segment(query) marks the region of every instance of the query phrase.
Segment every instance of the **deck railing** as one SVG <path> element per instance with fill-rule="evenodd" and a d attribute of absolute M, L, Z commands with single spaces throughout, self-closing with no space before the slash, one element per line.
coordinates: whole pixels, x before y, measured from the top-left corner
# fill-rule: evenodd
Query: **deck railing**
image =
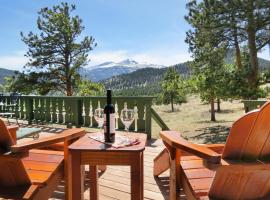
<path fill-rule="evenodd" d="M 242 103 L 244 103 L 244 108 L 246 113 L 255 109 L 258 109 L 259 108 L 267 102 L 267 100 L 243 100 Z"/>
<path fill-rule="evenodd" d="M 151 116 L 159 126 L 162 130 L 170 130 L 170 129 L 167 125 L 163 120 L 153 108 L 151 108 Z"/>
<path fill-rule="evenodd" d="M 106 97 L 93 97 L 89 96 L 85 97 L 77 96 L 72 97 L 60 96 L 20 96 L 15 107 L 5 107 L 5 105 L 10 105 L 10 96 L 3 96 L 0 110 L 7 109 L 12 112 L 14 112 L 17 118 L 26 120 L 30 123 L 49 123 L 73 125 L 77 127 L 97 127 L 98 125 L 94 118 L 94 110 L 98 108 L 104 108 L 106 101 Z M 124 106 L 124 105 L 135 110 L 135 119 L 133 124 L 131 125 L 130 130 L 143 132 L 147 133 L 149 139 L 151 136 L 151 109 L 153 97 L 113 97 L 113 103 L 115 107 L 116 125 L 116 129 L 125 129 L 120 119 L 120 113 Z"/>

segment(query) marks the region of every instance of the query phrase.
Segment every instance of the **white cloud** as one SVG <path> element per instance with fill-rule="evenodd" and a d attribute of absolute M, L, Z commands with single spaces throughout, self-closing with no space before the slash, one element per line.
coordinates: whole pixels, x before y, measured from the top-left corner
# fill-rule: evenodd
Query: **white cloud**
<path fill-rule="evenodd" d="M 18 51 L 20 52 L 17 52 L 12 55 L 7 55 L 9 56 L 4 55 L 0 56 L 0 67 L 12 70 L 17 70 L 22 71 L 23 67 L 27 62 L 27 58 L 25 57 L 24 56 L 24 52 L 22 51 Z"/>
<path fill-rule="evenodd" d="M 90 66 L 96 65 L 105 62 L 111 61 L 115 62 L 119 62 L 125 59 L 132 59 L 138 62 L 143 63 L 148 63 L 161 65 L 165 65 L 167 66 L 191 60 L 189 53 L 173 50 L 151 51 L 137 52 L 133 53 L 126 50 L 117 50 L 115 51 L 103 51 L 97 52 L 94 51 L 90 53 L 89 57 L 91 60 L 89 63 Z M 9 55 L 0 55 L 0 67 L 14 70 L 18 70 L 23 71 L 23 66 L 27 63 L 27 59 L 24 55 L 25 51 L 19 51 Z"/>
<path fill-rule="evenodd" d="M 125 59 L 132 59 L 138 62 L 143 63 L 148 63 L 161 65 L 165 65 L 167 66 L 180 63 L 187 61 L 192 59 L 188 53 L 175 50 L 171 50 L 167 51 L 165 50 L 161 52 L 157 51 L 149 51 L 132 53 L 125 50 L 117 50 L 115 51 L 93 52 L 90 55 L 91 62 L 88 64 L 91 66 L 103 63 L 104 62 L 112 61 L 115 62 L 119 62 Z"/>
<path fill-rule="evenodd" d="M 164 65 L 168 66 L 176 64 L 185 62 L 192 59 L 188 53 L 186 53 L 175 51 L 165 51 L 163 52 L 148 52 L 131 55 L 130 54 L 130 58 L 135 60 L 139 62 L 145 62 L 153 64 Z"/>
<path fill-rule="evenodd" d="M 91 61 L 89 64 L 89 66 L 100 64 L 104 62 L 112 61 L 115 62 L 119 62 L 125 59 L 132 59 L 138 62 L 143 63 L 162 65 L 168 66 L 192 60 L 191 55 L 186 51 L 182 51 L 179 49 L 171 48 L 173 49 L 168 49 L 162 48 L 161 52 L 156 50 L 151 50 L 140 52 L 130 52 L 126 50 L 106 51 L 96 51 L 91 52 L 90 57 Z M 258 53 L 258 57 L 270 60 L 270 52 L 268 48 L 265 48 L 264 50 Z"/>
<path fill-rule="evenodd" d="M 268 49 L 268 45 L 267 47 L 265 47 L 262 51 L 258 53 L 258 57 L 264 58 L 265 59 L 270 60 L 270 46 Z"/>
<path fill-rule="evenodd" d="M 127 51 L 122 50 L 119 50 L 115 51 L 107 51 L 95 53 L 96 52 L 91 52 L 91 55 L 90 53 L 89 57 L 91 60 L 89 64 L 90 66 L 95 65 L 110 61 L 115 62 L 119 62 L 127 58 Z"/>

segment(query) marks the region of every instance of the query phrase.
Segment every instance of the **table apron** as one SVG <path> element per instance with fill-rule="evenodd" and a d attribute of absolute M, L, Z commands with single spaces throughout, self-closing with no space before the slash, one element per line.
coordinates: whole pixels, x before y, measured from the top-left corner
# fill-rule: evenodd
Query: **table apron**
<path fill-rule="evenodd" d="M 81 164 L 84 165 L 132 165 L 137 159 L 143 152 L 81 152 Z"/>

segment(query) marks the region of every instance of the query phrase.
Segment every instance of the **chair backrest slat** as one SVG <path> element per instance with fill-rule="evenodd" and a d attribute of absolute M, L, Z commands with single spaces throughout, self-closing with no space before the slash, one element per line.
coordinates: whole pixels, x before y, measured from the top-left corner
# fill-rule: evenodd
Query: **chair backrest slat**
<path fill-rule="evenodd" d="M 227 139 L 224 149 L 222 157 L 226 159 L 230 159 L 237 160 L 241 159 L 242 154 L 242 150 L 244 147 L 248 139 L 248 137 L 259 112 L 260 111 L 256 110 L 249 113 L 248 113 L 233 123 L 232 127 L 231 128 L 230 133 Z"/>
<path fill-rule="evenodd" d="M 231 159 L 244 160 L 270 160 L 270 102 L 267 102 L 260 110 L 249 113 L 234 123 L 232 127 L 225 146 L 223 154 L 223 158 Z"/>

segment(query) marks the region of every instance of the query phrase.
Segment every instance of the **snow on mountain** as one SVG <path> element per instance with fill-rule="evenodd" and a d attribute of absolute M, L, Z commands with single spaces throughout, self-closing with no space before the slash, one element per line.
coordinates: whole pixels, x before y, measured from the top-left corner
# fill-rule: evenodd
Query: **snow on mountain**
<path fill-rule="evenodd" d="M 87 68 L 83 68 L 80 72 L 80 73 L 84 79 L 85 78 L 89 79 L 93 81 L 98 81 L 102 80 L 115 76 L 119 75 L 133 72 L 139 69 L 146 68 L 162 68 L 167 66 L 144 63 L 139 63 L 135 61 L 130 59 L 127 59 L 120 62 L 105 62 L 101 64 L 93 66 Z"/>

